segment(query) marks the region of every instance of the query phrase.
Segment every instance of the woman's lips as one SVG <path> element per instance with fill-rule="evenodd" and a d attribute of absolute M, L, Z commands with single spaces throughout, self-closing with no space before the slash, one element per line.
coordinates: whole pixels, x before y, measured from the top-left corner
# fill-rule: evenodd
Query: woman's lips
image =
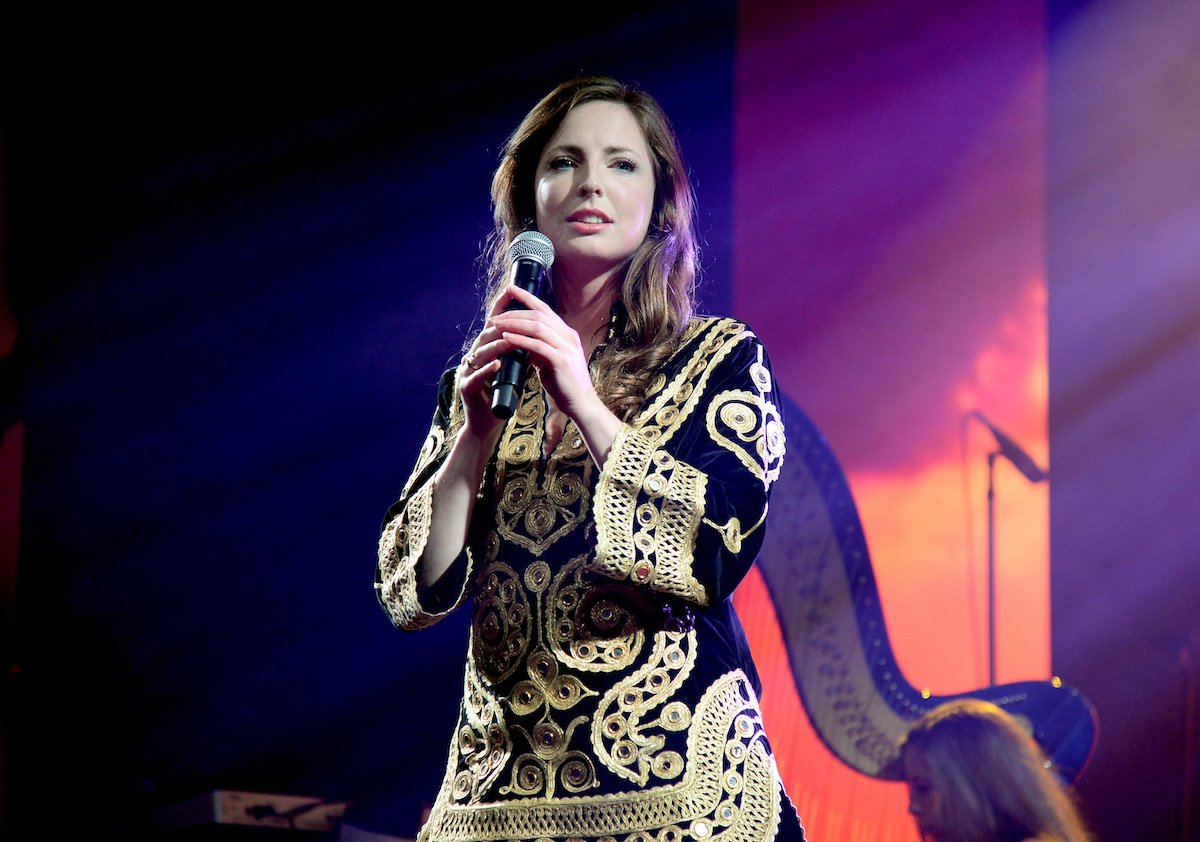
<path fill-rule="evenodd" d="M 593 234 L 599 232 L 606 224 L 611 224 L 611 220 L 604 214 L 591 208 L 574 212 L 566 220 L 574 231 L 584 234 Z"/>
<path fill-rule="evenodd" d="M 595 222 L 611 222 L 611 219 L 604 213 L 598 210 L 590 208 L 585 208 L 573 212 L 567 219 L 568 222 L 580 221 Z"/>
<path fill-rule="evenodd" d="M 600 232 L 608 223 L 598 222 L 590 222 L 579 220 L 569 222 L 571 229 L 578 233 L 585 234 L 592 234 Z"/>

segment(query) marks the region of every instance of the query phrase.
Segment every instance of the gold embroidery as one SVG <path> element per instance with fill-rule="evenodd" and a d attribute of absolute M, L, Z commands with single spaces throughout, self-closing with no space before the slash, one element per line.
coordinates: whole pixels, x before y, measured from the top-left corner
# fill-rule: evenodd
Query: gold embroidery
<path fill-rule="evenodd" d="M 757 387 L 760 393 L 767 393 L 772 391 L 772 380 L 770 372 L 763 361 L 764 357 L 764 348 L 760 346 L 757 352 L 757 361 L 750 366 L 749 371 L 750 376 Z"/>
<path fill-rule="evenodd" d="M 565 430 L 553 460 L 547 460 L 544 477 L 540 476 L 542 470 L 541 447 L 544 434 L 542 423 L 545 411 L 545 403 L 536 373 L 531 373 L 526 384 L 524 397 L 502 437 L 499 449 L 497 480 L 499 499 L 497 509 L 497 530 L 501 537 L 539 556 L 557 540 L 580 524 L 588 516 L 589 498 L 587 493 L 594 467 L 582 438 Z"/>
<path fill-rule="evenodd" d="M 763 396 L 771 390 L 769 376 L 762 362 L 763 350 L 759 345 L 757 362 L 751 366 L 751 375 L 759 390 L 758 394 L 743 390 L 729 390 L 717 395 L 709 405 L 706 421 L 708 431 L 713 441 L 735 455 L 767 487 L 778 478 L 785 450 L 784 428 L 777 408 Z"/>
<path fill-rule="evenodd" d="M 666 384 L 666 378 L 662 373 L 658 373 L 652 380 L 647 389 L 647 396 L 652 396 L 662 389 Z"/>
<path fill-rule="evenodd" d="M 551 571 L 549 566 L 546 562 L 539 560 L 532 563 L 526 570 L 523 577 L 524 582 L 531 592 L 538 594 L 542 593 L 550 583 L 551 575 Z"/>
<path fill-rule="evenodd" d="M 781 798 L 778 772 L 766 746 L 757 701 L 744 674 L 736 670 L 715 681 L 697 705 L 687 729 L 687 745 L 681 772 L 672 783 L 622 793 L 554 798 L 534 797 L 515 801 L 457 806 L 440 799 L 420 837 L 423 842 L 467 842 L 514 839 L 619 838 L 624 842 L 650 838 L 706 841 L 716 835 L 729 842 L 765 842 L 773 838 L 778 828 Z"/>
<path fill-rule="evenodd" d="M 426 613 L 417 600 L 415 566 L 423 551 L 428 538 L 432 497 L 432 482 L 428 481 L 413 494 L 413 489 L 417 480 L 446 447 L 446 433 L 435 425 L 429 431 L 420 450 L 414 467 L 403 486 L 402 497 L 407 499 L 404 507 L 382 531 L 378 547 L 377 595 L 396 627 L 411 630 L 427 627 L 445 615 Z"/>
<path fill-rule="evenodd" d="M 503 563 L 494 562 L 484 567 L 477 584 L 477 593 L 472 629 L 472 650 L 475 663 L 489 681 L 494 683 L 504 680 L 513 674 L 530 643 L 533 619 L 526 594 L 515 571 Z"/>
<path fill-rule="evenodd" d="M 415 565 L 426 545 L 430 524 L 430 510 L 432 499 L 432 487 L 428 483 L 409 498 L 405 507 L 382 531 L 378 548 L 378 580 L 376 586 L 379 600 L 397 627 L 409 630 L 425 628 L 440 619 L 445 613 L 429 613 L 422 607 L 417 597 Z"/>
<path fill-rule="evenodd" d="M 564 728 L 552 718 L 553 711 L 570 711 L 584 698 L 598 695 L 574 675 L 560 674 L 560 662 L 600 672 L 629 666 L 640 649 L 644 632 L 620 626 L 622 633 L 610 639 L 599 639 L 593 634 L 582 634 L 576 614 L 584 609 L 594 586 L 584 566 L 585 556 L 578 556 L 553 578 L 548 564 L 540 560 L 531 563 L 519 579 L 505 565 L 495 564 L 487 568 L 480 601 L 489 604 L 484 618 L 491 632 L 533 617 L 540 643 L 526 657 L 523 676 L 507 695 L 507 706 L 516 717 L 529 717 L 541 711 L 540 719 L 529 728 L 514 722 L 510 730 L 521 735 L 531 749 L 514 760 L 507 784 L 499 789 L 500 794 L 552 797 L 560 785 L 566 792 L 575 793 L 598 786 L 594 764 L 586 754 L 568 748 L 573 733 L 588 722 L 588 716 L 576 716 Z M 501 655 L 519 652 L 531 635 L 509 633 L 511 642 Z M 530 613 L 525 595 L 520 593 L 520 580 L 534 596 L 536 607 Z M 489 665 L 502 663 L 502 656 L 489 651 Z M 547 633 L 557 644 L 553 652 L 545 648 Z M 483 647 L 474 646 L 477 659 L 482 657 Z M 514 671 L 509 667 L 500 674 L 503 679 Z M 570 655 L 562 649 L 569 645 Z"/>
<path fill-rule="evenodd" d="M 558 664 L 554 657 L 540 647 L 532 653 L 527 662 L 527 679 L 519 681 L 513 688 L 508 704 L 517 715 L 528 715 L 541 708 L 547 713 L 549 708 L 567 710 L 573 707 L 585 696 L 596 696 L 595 692 L 586 688 L 578 678 L 569 675 L 559 676 Z"/>
<path fill-rule="evenodd" d="M 695 630 L 686 633 L 660 632 L 655 635 L 654 648 L 646 664 L 610 689 L 598 704 L 592 725 L 592 745 L 597 757 L 611 772 L 645 786 L 651 773 L 662 778 L 676 778 L 682 771 L 682 760 L 674 750 L 661 753 L 666 741 L 660 731 L 678 731 L 687 726 L 690 714 L 683 705 L 667 706 L 667 702 L 691 671 L 695 662 Z M 642 722 L 655 708 L 665 708 L 658 719 Z"/>
<path fill-rule="evenodd" d="M 743 341 L 754 335 L 741 323 L 732 319 L 710 319 L 699 322 L 703 332 L 687 363 L 669 384 L 665 385 L 633 422 L 619 431 L 597 485 L 594 502 L 597 540 L 595 561 L 597 569 L 614 578 L 630 580 L 705 605 L 709 600 L 692 571 L 694 541 L 704 510 L 707 476 L 692 466 L 674 460 L 661 446 L 672 437 L 696 408 L 712 371 Z M 755 417 L 761 417 L 764 458 L 760 459 L 757 475 L 766 476 L 762 461 L 783 443 L 777 412 L 759 396 L 743 392 L 756 400 Z M 751 375 L 756 384 L 767 376 L 760 346 L 756 370 Z M 748 425 L 741 416 L 746 410 L 734 410 L 731 420 L 741 429 Z"/>
<path fill-rule="evenodd" d="M 488 691 L 484 683 L 474 671 L 468 668 L 464 680 L 463 722 L 458 733 L 458 755 L 464 768 L 454 777 L 451 796 L 456 801 L 476 801 L 501 772 L 512 753 L 512 745 L 505 724 L 501 705 Z"/>
<path fill-rule="evenodd" d="M 596 565 L 599 570 L 615 578 L 624 578 L 700 604 L 707 604 L 707 595 L 691 571 L 692 549 L 704 508 L 707 477 L 689 465 L 677 461 L 666 452 L 655 449 L 653 443 L 642 431 L 626 426 L 618 433 L 596 494 L 597 540 Z"/>
<path fill-rule="evenodd" d="M 681 340 L 681 347 L 691 342 L 696 336 L 709 327 L 713 320 L 712 317 L 703 317 L 690 320 L 684 330 Z"/>
<path fill-rule="evenodd" d="M 628 667 L 640 655 L 645 639 L 645 631 L 624 607 L 611 601 L 598 600 L 590 604 L 585 604 L 595 593 L 595 575 L 585 570 L 586 557 L 580 556 L 568 563 L 556 578 L 547 604 L 546 627 L 550 646 L 557 657 L 566 665 L 589 672 L 610 672 Z M 584 633 L 577 618 L 581 609 L 589 612 L 587 627 L 589 633 Z"/>
<path fill-rule="evenodd" d="M 511 728 L 524 737 L 533 752 L 523 754 L 514 761 L 509 784 L 498 790 L 502 794 L 553 796 L 559 782 L 569 792 L 576 793 L 599 785 L 591 758 L 579 751 L 566 749 L 574 732 L 588 721 L 587 716 L 576 716 L 564 730 L 550 718 L 550 709 L 567 710 L 575 706 L 584 697 L 598 695 L 573 676 L 559 674 L 557 660 L 544 649 L 538 648 L 528 658 L 526 673 L 530 678 L 518 682 L 513 688 L 509 701 L 510 708 L 519 716 L 531 714 L 541 708 L 543 712 L 539 721 L 529 730 L 516 723 Z"/>
<path fill-rule="evenodd" d="M 514 763 L 510 783 L 500 788 L 499 793 L 526 796 L 542 795 L 552 799 L 559 781 L 568 792 L 576 793 L 598 786 L 594 767 L 589 757 L 579 750 L 565 751 L 566 746 L 575 730 L 588 721 L 586 716 L 579 716 L 572 720 L 565 730 L 547 718 L 536 723 L 531 734 L 518 724 L 512 728 L 521 733 L 533 748 L 533 753 L 522 754 Z"/>
<path fill-rule="evenodd" d="M 729 353 L 733 351 L 742 340 L 754 335 L 743 325 L 734 319 L 720 319 L 703 322 L 707 334 L 693 351 L 690 361 L 637 417 L 633 425 L 643 431 L 644 435 L 657 441 L 669 439 L 691 413 L 704 391 L 709 375 Z"/>
<path fill-rule="evenodd" d="M 738 553 L 741 549 L 742 542 L 754 532 L 765 520 L 767 509 L 765 504 L 763 512 L 758 521 L 745 532 L 741 532 L 741 525 L 738 517 L 733 517 L 726 524 L 721 525 L 705 517 L 703 522 L 717 530 L 721 534 L 722 542 L 731 553 Z"/>

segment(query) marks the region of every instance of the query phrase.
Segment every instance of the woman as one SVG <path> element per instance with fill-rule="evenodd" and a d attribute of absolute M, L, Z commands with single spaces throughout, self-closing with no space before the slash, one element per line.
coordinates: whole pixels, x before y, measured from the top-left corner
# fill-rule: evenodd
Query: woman
<path fill-rule="evenodd" d="M 468 601 L 473 615 L 458 728 L 452 740 L 444 781 L 421 835 L 422 840 L 534 839 L 701 840 L 730 831 L 739 840 L 803 839 L 803 830 L 779 779 L 758 709 L 759 681 L 729 597 L 761 546 L 769 495 L 784 455 L 783 431 L 768 356 L 753 332 L 733 319 L 695 316 L 696 253 L 693 193 L 672 127 L 654 98 L 607 78 L 585 77 L 563 83 L 533 108 L 507 143 L 491 189 L 495 216 L 485 323 L 456 368 L 444 372 L 430 433 L 399 500 L 387 513 L 380 541 L 376 585 L 380 601 L 398 628 L 421 629 Z M 508 283 L 507 248 L 518 234 L 536 229 L 553 242 L 552 286 L 546 301 Z M 501 423 L 491 410 L 491 384 L 503 354 L 526 350 L 531 367 L 513 417 Z"/>
<path fill-rule="evenodd" d="M 1056 842 L 1084 842 L 1090 838 L 1072 800 L 1051 771 L 1042 751 L 1014 717 L 993 703 L 977 699 L 964 698 L 942 704 L 919 719 L 906 736 L 900 749 L 910 798 L 910 809 L 923 839 L 944 842 L 1023 842 L 1027 840 L 1052 840 Z"/>

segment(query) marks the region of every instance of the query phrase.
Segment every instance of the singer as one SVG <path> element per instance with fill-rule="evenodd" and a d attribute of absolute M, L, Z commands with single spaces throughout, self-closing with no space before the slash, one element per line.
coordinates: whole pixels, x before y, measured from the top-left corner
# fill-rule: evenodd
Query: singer
<path fill-rule="evenodd" d="M 486 247 L 490 282 L 482 328 L 466 343 L 460 364 L 443 373 L 431 429 L 397 501 L 386 513 L 379 542 L 375 589 L 382 607 L 400 630 L 421 630 L 463 605 L 473 613 L 462 700 L 443 781 L 419 840 L 695 840 L 804 840 L 804 830 L 779 777 L 759 711 L 760 682 L 730 597 L 762 546 L 771 489 L 782 464 L 785 443 L 777 389 L 766 349 L 748 326 L 732 318 L 697 314 L 694 296 L 697 267 L 694 194 L 674 131 L 656 99 L 607 77 L 584 77 L 565 82 L 539 101 L 510 136 L 491 184 L 495 226 Z M 548 288 L 540 297 L 513 281 L 512 241 L 530 230 L 544 234 L 554 248 Z M 503 359 L 520 350 L 529 362 L 512 417 L 493 412 L 493 384 Z"/>

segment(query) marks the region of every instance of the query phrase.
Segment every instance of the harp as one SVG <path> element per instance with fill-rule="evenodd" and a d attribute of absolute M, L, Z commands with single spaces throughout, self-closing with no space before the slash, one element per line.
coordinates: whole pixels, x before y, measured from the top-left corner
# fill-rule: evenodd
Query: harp
<path fill-rule="evenodd" d="M 803 410 L 782 396 L 788 455 L 772 493 L 770 524 L 757 564 L 775 607 L 799 696 L 818 736 L 838 759 L 865 775 L 886 780 L 902 780 L 897 744 L 914 719 L 945 701 L 965 696 L 991 701 L 1025 722 L 1064 783 L 1073 783 L 1089 761 L 1096 741 L 1097 723 L 1094 707 L 1078 690 L 1056 680 L 997 684 L 957 695 L 924 695 L 906 680 L 891 650 L 866 542 L 852 493 L 831 447 Z"/>

